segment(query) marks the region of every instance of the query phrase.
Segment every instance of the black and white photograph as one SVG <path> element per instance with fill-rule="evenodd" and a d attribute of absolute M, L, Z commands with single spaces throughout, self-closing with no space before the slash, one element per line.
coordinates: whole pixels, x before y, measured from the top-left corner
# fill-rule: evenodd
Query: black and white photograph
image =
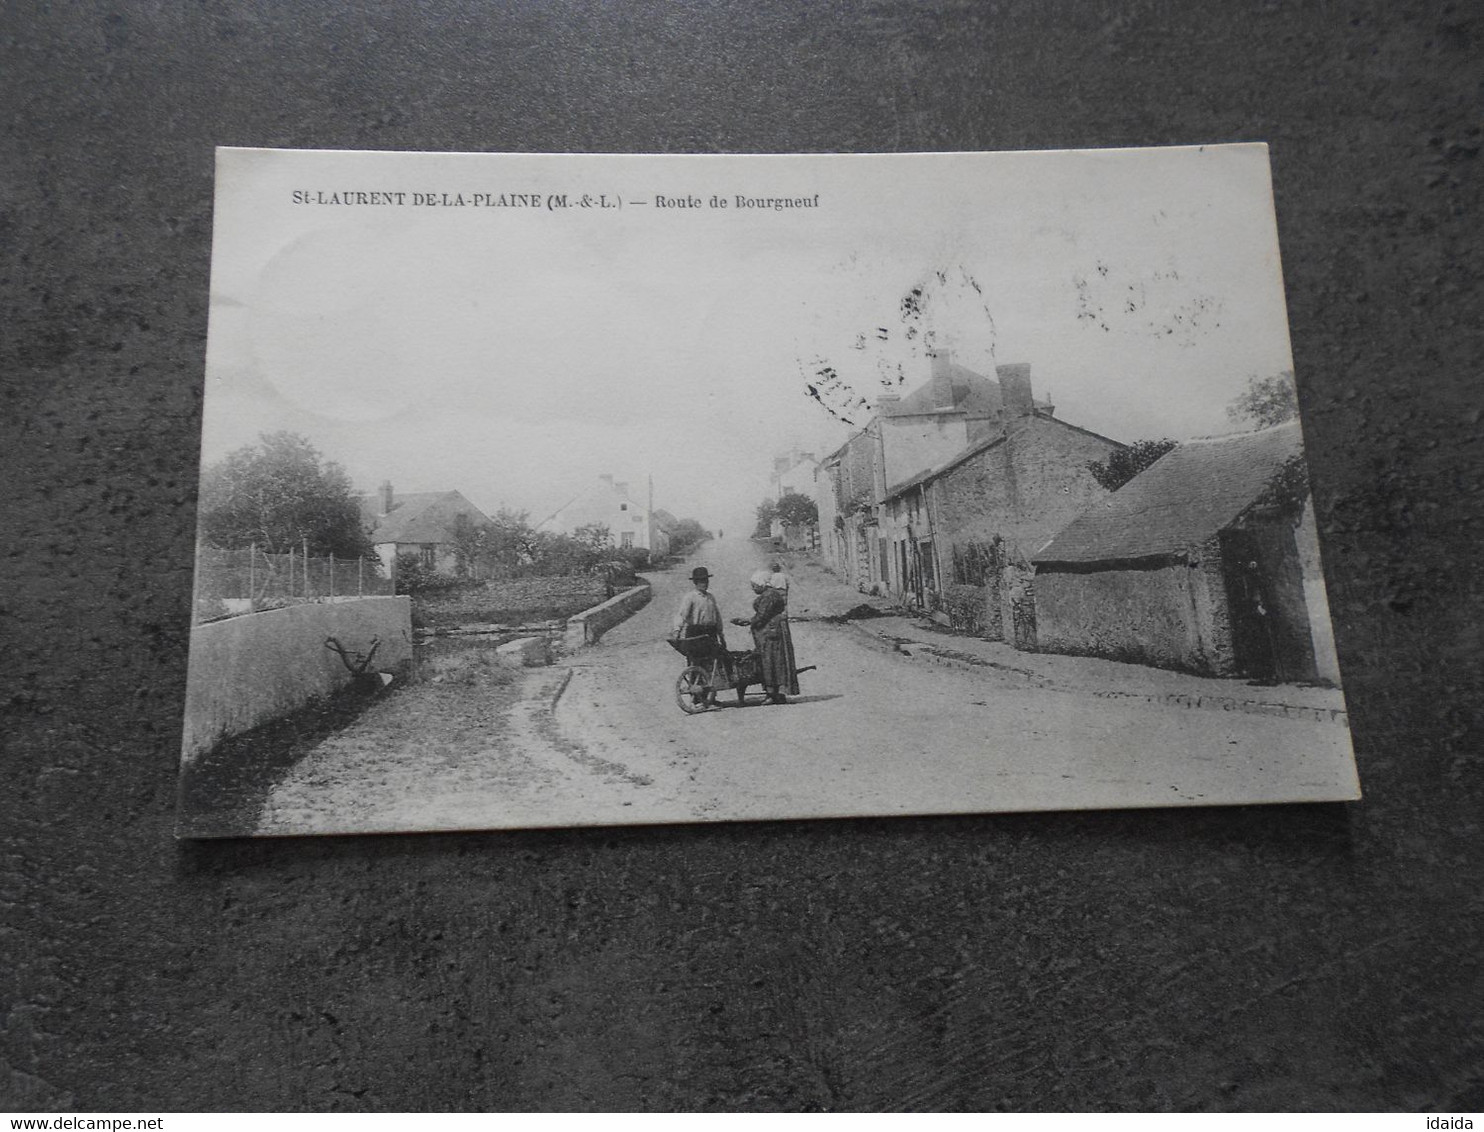
<path fill-rule="evenodd" d="M 0 866 L 0 1113 L 32 1126 L 209 1129 L 257 1112 L 315 1121 L 469 1121 L 469 1114 L 985 1113 L 1088 1122 L 1139 1115 L 1444 1132 L 1484 1127 L 1484 775 L 1484 445 L 1479 64 L 1484 6 L 1411 0 L 675 2 L 592 0 L 131 4 L 0 4 L 0 511 L 5 518 Z"/>
<path fill-rule="evenodd" d="M 1266 146 L 1252 144 L 1132 150 L 877 155 L 605 156 L 218 150 L 197 547 L 178 830 L 189 837 L 481 829 L 1355 800 L 1359 794 L 1304 459 Z"/>

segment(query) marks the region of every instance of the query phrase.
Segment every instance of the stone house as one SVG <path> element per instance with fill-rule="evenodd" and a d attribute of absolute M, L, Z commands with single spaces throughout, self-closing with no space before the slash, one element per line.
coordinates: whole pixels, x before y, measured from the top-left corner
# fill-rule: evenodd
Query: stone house
<path fill-rule="evenodd" d="M 890 550 L 885 574 L 890 592 L 908 606 L 935 613 L 942 619 L 991 639 L 1011 639 L 1024 648 L 1034 643 L 1034 611 L 1027 583 L 1031 573 L 1029 555 L 1053 533 L 1107 494 L 1088 471 L 1089 462 L 1106 460 L 1120 443 L 1055 417 L 1052 405 L 1034 401 L 1028 364 L 997 366 L 1000 401 L 979 438 L 938 464 L 887 488 L 881 511 L 881 538 Z"/>
<path fill-rule="evenodd" d="M 881 576 L 878 569 L 876 507 L 882 491 L 879 462 L 879 428 L 874 420 L 821 462 L 815 477 L 815 500 L 819 511 L 820 553 L 827 567 L 862 591 L 869 591 L 878 584 Z"/>
<path fill-rule="evenodd" d="M 811 497 L 816 470 L 820 466 L 813 453 L 794 449 L 774 458 L 770 481 L 770 492 L 773 499 L 777 500 L 790 493 L 796 493 Z"/>
<path fill-rule="evenodd" d="M 814 485 L 819 463 L 811 452 L 793 449 L 787 453 L 774 457 L 770 480 L 770 497 L 775 501 L 781 500 L 785 495 L 798 494 L 812 500 L 814 496 Z M 818 524 L 788 525 L 776 517 L 771 522 L 769 534 L 776 546 L 797 550 L 810 549 L 818 544 Z"/>
<path fill-rule="evenodd" d="M 891 594 L 928 608 L 940 604 L 948 585 L 971 585 L 980 589 L 984 607 L 973 619 L 980 632 L 999 626 L 1000 568 L 1063 524 L 1099 490 L 1084 467 L 1089 460 L 1105 458 L 1118 443 L 1059 420 L 1051 403 L 1033 398 L 1028 364 L 998 366 L 994 380 L 954 363 L 947 349 L 931 353 L 929 380 L 904 397 L 883 395 L 871 422 L 821 462 L 815 497 L 820 509 L 821 555 L 830 568 L 863 591 Z M 1002 540 L 991 579 L 985 547 Z"/>
<path fill-rule="evenodd" d="M 1102 657 L 1213 676 L 1243 676 L 1258 680 L 1338 683 L 1339 675 L 1323 581 L 1312 505 L 1302 484 L 1302 435 L 1296 421 L 1255 432 L 1184 442 L 1054 536 L 1033 555 L 1038 638 L 1041 650 Z"/>
<path fill-rule="evenodd" d="M 614 480 L 613 475 L 605 474 L 589 489 L 580 493 L 536 526 L 536 530 L 569 535 L 583 526 L 600 525 L 608 528 L 613 546 L 620 548 L 638 548 L 648 550 L 654 558 L 668 553 L 669 539 L 648 501 L 635 500 L 627 482 Z"/>
<path fill-rule="evenodd" d="M 424 568 L 441 574 L 452 574 L 457 570 L 458 558 L 453 538 L 457 518 L 461 515 L 476 524 L 490 522 L 487 515 L 458 491 L 395 494 L 390 482 L 384 482 L 377 492 L 359 496 L 362 522 L 389 577 L 394 577 L 395 561 L 399 554 L 416 554 Z"/>
<path fill-rule="evenodd" d="M 881 530 L 881 507 L 887 487 L 932 467 L 999 430 L 1003 416 L 1003 399 L 999 382 L 956 364 L 947 348 L 929 352 L 929 379 L 905 396 L 887 392 L 878 399 L 873 416 L 864 428 L 821 461 L 815 499 L 820 508 L 821 551 L 827 564 L 863 591 L 884 592 L 890 582 L 890 550 Z"/>

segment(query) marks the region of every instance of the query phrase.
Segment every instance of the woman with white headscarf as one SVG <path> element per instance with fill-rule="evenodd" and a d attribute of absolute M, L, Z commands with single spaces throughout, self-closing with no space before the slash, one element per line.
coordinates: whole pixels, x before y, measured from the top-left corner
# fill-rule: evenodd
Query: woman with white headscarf
<path fill-rule="evenodd" d="M 771 703 L 784 703 L 786 694 L 799 695 L 795 655 L 787 622 L 786 599 L 781 591 L 771 587 L 772 571 L 760 570 L 751 575 L 750 582 L 756 596 L 753 607 L 754 614 L 751 619 L 734 619 L 732 623 L 751 628 L 756 653 L 759 659 L 762 676 L 761 682 Z"/>

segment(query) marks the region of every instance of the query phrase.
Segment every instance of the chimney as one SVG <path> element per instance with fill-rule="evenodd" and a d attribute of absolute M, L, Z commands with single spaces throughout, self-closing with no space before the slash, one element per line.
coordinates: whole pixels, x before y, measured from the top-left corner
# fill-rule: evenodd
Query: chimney
<path fill-rule="evenodd" d="M 614 483 L 614 488 L 621 494 L 627 496 L 628 483 L 624 481 Z"/>
<path fill-rule="evenodd" d="M 380 488 L 381 515 L 389 514 L 392 510 L 394 505 L 394 496 L 393 487 L 390 481 L 386 479 Z"/>
<path fill-rule="evenodd" d="M 932 349 L 929 354 L 930 359 L 931 403 L 937 411 L 952 410 L 955 406 L 952 384 L 952 352 L 944 346 Z"/>
<path fill-rule="evenodd" d="M 996 366 L 996 373 L 1001 389 L 1005 419 L 1008 424 L 1034 415 L 1030 373 L 1031 367 L 1027 362 Z"/>

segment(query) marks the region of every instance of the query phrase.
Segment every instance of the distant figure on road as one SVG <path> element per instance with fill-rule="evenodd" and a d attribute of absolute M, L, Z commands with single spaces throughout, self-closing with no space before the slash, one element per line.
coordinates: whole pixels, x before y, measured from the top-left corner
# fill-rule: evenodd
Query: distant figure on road
<path fill-rule="evenodd" d="M 717 601 L 709 592 L 709 581 L 711 576 L 705 567 L 696 567 L 692 572 L 693 591 L 687 594 L 681 602 L 674 621 L 672 635 L 676 639 L 712 637 L 722 654 L 729 679 L 731 675 L 730 659 L 727 655 L 723 620 Z"/>
<path fill-rule="evenodd" d="M 786 694 L 799 695 L 795 655 L 787 623 L 786 600 L 783 593 L 770 585 L 772 571 L 760 570 L 752 575 L 750 582 L 755 596 L 752 619 L 733 619 L 733 624 L 749 627 L 752 631 L 755 650 L 759 657 L 763 686 L 770 702 L 776 704 L 786 703 Z"/>

